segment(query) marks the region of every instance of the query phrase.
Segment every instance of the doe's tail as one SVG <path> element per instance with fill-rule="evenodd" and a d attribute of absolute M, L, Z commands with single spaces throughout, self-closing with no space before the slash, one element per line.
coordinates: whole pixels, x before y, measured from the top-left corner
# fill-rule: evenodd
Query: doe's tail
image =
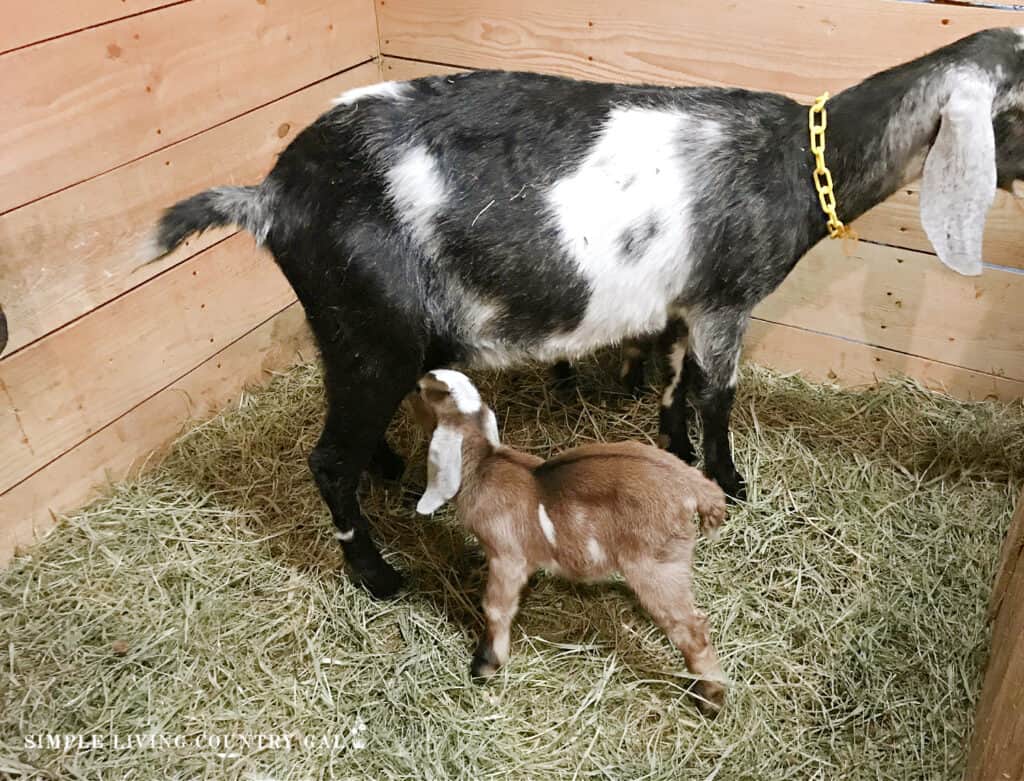
<path fill-rule="evenodd" d="M 230 186 L 213 188 L 199 193 L 177 203 L 164 212 L 140 253 L 143 264 L 156 260 L 172 251 L 191 235 L 200 233 L 211 228 L 229 225 L 236 225 L 251 233 L 260 245 L 264 242 L 271 226 L 273 205 L 273 191 L 264 184 L 255 186 Z"/>

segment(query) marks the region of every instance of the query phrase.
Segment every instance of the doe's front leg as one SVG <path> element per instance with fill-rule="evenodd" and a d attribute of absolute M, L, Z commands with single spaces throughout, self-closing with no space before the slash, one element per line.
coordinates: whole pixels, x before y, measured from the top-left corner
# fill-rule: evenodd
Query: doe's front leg
<path fill-rule="evenodd" d="M 746 311 L 726 310 L 706 313 L 692 323 L 688 348 L 683 361 L 683 373 L 686 396 L 700 414 L 703 430 L 704 472 L 718 483 L 729 498 L 742 500 L 746 498 L 746 482 L 736 468 L 729 440 L 730 416 L 735 396 L 741 343 L 749 317 Z"/>
<path fill-rule="evenodd" d="M 508 660 L 510 647 L 510 631 L 512 622 L 518 610 L 520 594 L 530 575 L 530 569 L 524 558 L 506 556 L 490 557 L 486 589 L 483 605 L 487 628 L 476 649 L 471 666 L 471 675 L 477 679 L 485 679 L 490 677 Z"/>

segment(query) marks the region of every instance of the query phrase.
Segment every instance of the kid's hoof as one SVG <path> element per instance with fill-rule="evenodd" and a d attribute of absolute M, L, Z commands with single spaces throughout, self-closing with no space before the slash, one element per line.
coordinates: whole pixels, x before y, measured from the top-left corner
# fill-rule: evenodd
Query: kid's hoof
<path fill-rule="evenodd" d="M 725 687 L 720 684 L 709 681 L 701 681 L 694 687 L 695 699 L 698 710 L 708 719 L 715 719 L 724 707 L 725 695 Z"/>
<path fill-rule="evenodd" d="M 482 641 L 478 646 L 473 657 L 470 669 L 471 676 L 474 682 L 479 684 L 485 682 L 495 674 L 499 667 L 492 648 L 486 641 Z"/>

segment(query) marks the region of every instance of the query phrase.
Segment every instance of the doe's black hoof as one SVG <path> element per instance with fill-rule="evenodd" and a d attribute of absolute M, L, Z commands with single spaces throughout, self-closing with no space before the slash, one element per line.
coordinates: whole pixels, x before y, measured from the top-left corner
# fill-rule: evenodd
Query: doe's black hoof
<path fill-rule="evenodd" d="M 697 459 L 694 447 L 688 436 L 681 434 L 676 436 L 662 435 L 663 439 L 661 440 L 665 449 L 687 464 L 693 465 Z"/>
<path fill-rule="evenodd" d="M 384 480 L 395 481 L 399 479 L 403 476 L 405 469 L 405 460 L 391 449 L 382 450 L 375 453 L 371 466 L 371 471 L 377 472 Z"/>
<path fill-rule="evenodd" d="M 624 391 L 635 400 L 639 400 L 643 395 L 646 388 L 646 376 L 645 367 L 642 361 L 633 361 L 627 365 L 627 367 L 621 378 Z"/>
<path fill-rule="evenodd" d="M 551 373 L 551 386 L 555 392 L 572 394 L 575 390 L 577 385 L 577 373 L 573 365 L 567 361 L 559 361 L 552 366 Z"/>
<path fill-rule="evenodd" d="M 376 599 L 383 600 L 394 598 L 402 589 L 406 581 L 403 575 L 386 563 L 382 562 L 371 572 L 363 572 L 361 576 L 361 582 L 370 594 Z"/>
<path fill-rule="evenodd" d="M 727 477 L 717 480 L 717 481 L 725 494 L 729 503 L 734 503 L 738 501 L 745 501 L 747 497 L 747 489 L 746 482 L 742 475 L 735 471 Z"/>

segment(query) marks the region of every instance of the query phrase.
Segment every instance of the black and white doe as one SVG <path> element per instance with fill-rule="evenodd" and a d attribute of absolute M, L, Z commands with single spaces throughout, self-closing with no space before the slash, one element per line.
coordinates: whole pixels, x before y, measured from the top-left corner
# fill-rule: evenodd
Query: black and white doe
<path fill-rule="evenodd" d="M 651 87 L 586 82 L 529 73 L 476 72 L 385 83 L 348 92 L 291 143 L 262 184 L 211 189 L 172 206 L 159 221 L 149 259 L 175 249 L 188 235 L 225 223 L 242 226 L 270 251 L 298 294 L 317 340 L 325 366 L 328 406 L 323 434 L 308 460 L 350 565 L 374 595 L 390 596 L 402 578 L 381 556 L 356 499 L 360 474 L 375 460 L 395 473 L 402 465 L 383 437 L 397 406 L 425 372 L 445 366 L 503 367 L 526 361 L 574 358 L 628 338 L 657 336 L 672 326 L 680 335 L 668 352 L 672 370 L 660 425 L 668 450 L 691 462 L 695 454 L 689 437 L 690 407 L 702 418 L 704 469 L 729 495 L 743 497 L 745 483 L 734 465 L 728 435 L 742 337 L 753 308 L 780 284 L 805 252 L 828 233 L 811 178 L 807 107 L 781 95 L 736 89 Z M 980 274 L 982 226 L 997 185 L 1008 189 L 1024 172 L 1024 28 L 982 31 L 847 89 L 830 100 L 827 160 L 835 179 L 840 218 L 851 221 L 911 180 L 923 176 L 920 216 L 941 261 L 961 274 Z"/>

